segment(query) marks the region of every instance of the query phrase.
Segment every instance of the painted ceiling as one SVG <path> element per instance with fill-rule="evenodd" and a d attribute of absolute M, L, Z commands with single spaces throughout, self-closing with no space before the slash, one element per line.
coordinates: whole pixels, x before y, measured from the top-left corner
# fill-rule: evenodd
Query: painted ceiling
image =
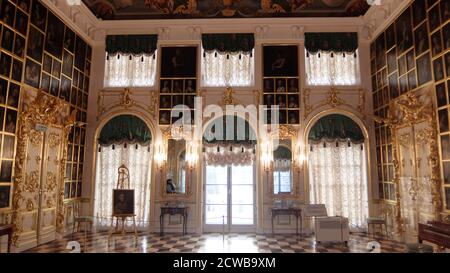
<path fill-rule="evenodd" d="M 351 17 L 364 15 L 369 8 L 366 0 L 82 0 L 97 17 L 106 20 L 141 19 L 179 19 L 202 18 L 253 18 L 276 17 Z"/>

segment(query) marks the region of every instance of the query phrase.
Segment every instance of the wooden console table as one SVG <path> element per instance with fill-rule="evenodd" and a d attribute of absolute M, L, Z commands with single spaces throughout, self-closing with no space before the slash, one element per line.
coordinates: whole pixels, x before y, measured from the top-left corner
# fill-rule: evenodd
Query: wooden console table
<path fill-rule="evenodd" d="M 298 236 L 298 223 L 300 219 L 300 230 L 301 228 L 300 234 L 302 234 L 302 222 L 301 211 L 303 211 L 299 208 L 272 208 L 271 213 L 272 211 L 271 225 L 272 223 L 272 232 L 274 235 L 274 218 L 281 215 L 292 215 L 296 217 L 296 233 Z"/>
<path fill-rule="evenodd" d="M 10 253 L 10 249 L 12 242 L 13 225 L 0 225 L 0 237 L 3 236 L 7 235 L 8 237 L 7 248 L 7 252 Z"/>
<path fill-rule="evenodd" d="M 188 208 L 186 207 L 161 207 L 160 222 L 160 231 L 161 237 L 164 233 L 164 217 L 166 214 L 173 215 L 181 215 L 183 219 L 182 231 L 183 235 L 187 234 L 187 228 Z"/>

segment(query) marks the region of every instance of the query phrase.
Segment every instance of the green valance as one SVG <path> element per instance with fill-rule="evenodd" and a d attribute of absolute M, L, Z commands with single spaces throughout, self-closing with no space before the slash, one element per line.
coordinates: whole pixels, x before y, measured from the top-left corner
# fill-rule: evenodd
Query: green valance
<path fill-rule="evenodd" d="M 308 53 L 315 54 L 321 52 L 345 53 L 349 54 L 353 54 L 358 48 L 358 37 L 357 33 L 353 32 L 346 33 L 342 32 L 336 33 L 305 33 L 305 47 Z"/>
<path fill-rule="evenodd" d="M 139 118 L 135 116 L 131 115 L 122 115 L 114 118 L 107 122 L 101 131 L 100 136 L 98 140 L 100 145 L 107 146 L 114 144 L 124 144 L 122 143 L 134 144 L 139 143 L 137 144 L 145 145 L 149 144 L 151 140 L 151 134 L 149 129 L 145 122 Z"/>
<path fill-rule="evenodd" d="M 113 55 L 118 53 L 138 55 L 143 54 L 152 55 L 156 51 L 157 47 L 157 43 L 158 35 L 108 35 L 106 39 L 106 50 L 109 55 Z"/>
<path fill-rule="evenodd" d="M 212 51 L 216 50 L 222 53 L 236 53 L 240 52 L 245 53 L 251 53 L 255 46 L 254 33 L 240 33 L 238 34 L 202 34 L 202 46 L 205 51 Z"/>
<path fill-rule="evenodd" d="M 311 130 L 308 137 L 310 142 L 318 142 L 324 140 L 349 140 L 356 143 L 360 143 L 364 141 L 364 137 L 361 129 L 358 124 L 348 117 L 341 115 L 336 114 L 332 114 L 324 117 L 317 121 Z"/>
<path fill-rule="evenodd" d="M 292 158 L 292 154 L 290 149 L 284 146 L 280 146 L 275 150 L 273 155 L 274 159 L 278 159 L 291 160 Z"/>
<path fill-rule="evenodd" d="M 211 123 L 207 127 L 203 136 L 203 140 L 207 143 L 211 144 L 224 143 L 231 143 L 246 145 L 252 145 L 256 144 L 256 135 L 253 129 L 247 121 L 241 117 L 228 115 L 230 116 L 223 116 L 216 119 Z"/>

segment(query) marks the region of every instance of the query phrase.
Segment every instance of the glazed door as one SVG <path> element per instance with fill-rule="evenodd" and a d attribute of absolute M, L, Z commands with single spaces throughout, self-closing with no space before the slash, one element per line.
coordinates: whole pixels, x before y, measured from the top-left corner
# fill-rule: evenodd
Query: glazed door
<path fill-rule="evenodd" d="M 252 165 L 246 166 L 232 166 L 207 166 L 205 172 L 205 185 L 204 232 L 253 232 L 255 229 L 255 195 L 254 168 Z"/>

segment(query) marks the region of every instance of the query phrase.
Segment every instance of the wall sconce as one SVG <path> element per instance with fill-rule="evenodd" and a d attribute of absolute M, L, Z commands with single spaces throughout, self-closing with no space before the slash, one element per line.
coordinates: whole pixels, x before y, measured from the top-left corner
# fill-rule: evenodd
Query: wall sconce
<path fill-rule="evenodd" d="M 167 155 L 164 143 L 162 141 L 158 141 L 155 146 L 156 150 L 155 151 L 154 157 L 156 164 L 158 170 L 162 170 L 164 167 L 167 159 Z"/>
<path fill-rule="evenodd" d="M 273 152 L 272 145 L 271 141 L 264 141 L 263 143 L 262 141 L 261 152 L 261 159 L 264 169 L 264 171 L 268 172 L 272 170 L 273 164 Z"/>
<path fill-rule="evenodd" d="M 304 154 L 302 146 L 299 144 L 297 145 L 296 154 L 296 158 L 294 161 L 294 168 L 297 169 L 298 172 L 300 172 L 303 170 L 305 161 L 305 154 Z"/>
<path fill-rule="evenodd" d="M 190 171 L 194 170 L 197 164 L 198 158 L 199 158 L 198 153 L 198 147 L 199 147 L 196 141 L 191 141 L 187 143 L 186 154 L 186 160 L 187 166 Z"/>

